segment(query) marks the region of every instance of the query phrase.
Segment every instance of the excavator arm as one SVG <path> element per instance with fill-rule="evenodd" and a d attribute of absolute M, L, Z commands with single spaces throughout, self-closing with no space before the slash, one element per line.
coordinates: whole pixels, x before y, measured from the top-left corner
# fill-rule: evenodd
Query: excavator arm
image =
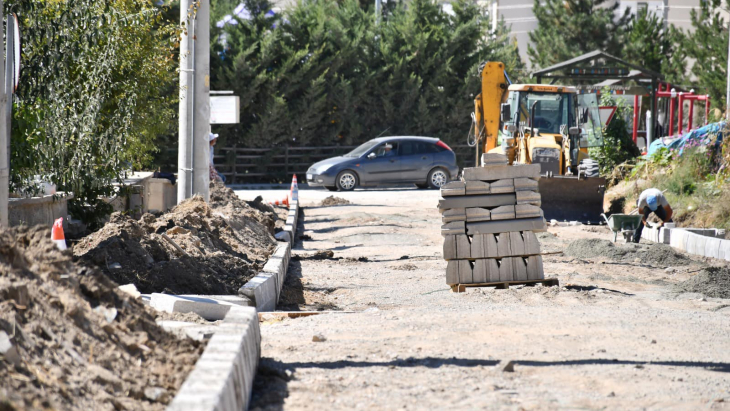
<path fill-rule="evenodd" d="M 487 62 L 483 67 L 481 71 L 481 93 L 476 97 L 475 102 L 476 133 L 477 138 L 484 137 L 483 152 L 487 152 L 496 147 L 499 133 L 500 121 L 500 108 L 507 95 L 508 81 L 504 72 L 504 64 L 500 62 Z"/>

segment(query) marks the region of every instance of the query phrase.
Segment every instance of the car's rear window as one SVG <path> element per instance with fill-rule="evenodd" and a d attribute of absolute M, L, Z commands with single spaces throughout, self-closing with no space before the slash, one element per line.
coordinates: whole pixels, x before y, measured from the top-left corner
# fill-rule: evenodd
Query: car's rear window
<path fill-rule="evenodd" d="M 439 152 L 438 147 L 433 144 L 429 142 L 423 141 L 404 141 L 401 145 L 401 150 L 400 155 L 411 155 L 424 154 L 435 153 Z"/>

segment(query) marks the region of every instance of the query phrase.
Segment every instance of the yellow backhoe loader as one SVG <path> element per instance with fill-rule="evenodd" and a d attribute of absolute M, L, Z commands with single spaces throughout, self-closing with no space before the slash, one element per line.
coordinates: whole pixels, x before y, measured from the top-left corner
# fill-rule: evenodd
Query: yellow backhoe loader
<path fill-rule="evenodd" d="M 475 98 L 474 129 L 478 160 L 481 146 L 484 153 L 501 153 L 507 155 L 511 164 L 540 164 L 542 177 L 539 182 L 543 211 L 547 220 L 555 219 L 559 221 L 580 221 L 586 223 L 597 223 L 601 221 L 606 178 L 598 176 L 598 163 L 588 157 L 588 148 L 602 146 L 603 140 L 596 94 L 578 94 L 575 88 L 567 86 L 534 84 L 510 84 L 502 62 L 486 62 L 481 70 L 481 93 Z"/>

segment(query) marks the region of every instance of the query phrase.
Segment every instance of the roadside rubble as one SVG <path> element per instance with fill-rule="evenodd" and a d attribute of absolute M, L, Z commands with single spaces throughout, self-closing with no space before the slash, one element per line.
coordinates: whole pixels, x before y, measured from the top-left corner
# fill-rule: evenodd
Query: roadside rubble
<path fill-rule="evenodd" d="M 674 290 L 678 292 L 700 293 L 708 297 L 717 298 L 730 299 L 730 267 L 707 267 L 687 280 L 675 285 Z"/>
<path fill-rule="evenodd" d="M 73 248 L 74 256 L 87 265 L 97 266 L 113 280 L 120 284 L 133 283 L 141 293 L 162 292 L 176 294 L 235 294 L 240 287 L 259 272 L 275 248 L 274 234 L 278 211 L 260 201 L 248 202 L 239 199 L 232 190 L 219 184 L 211 186 L 211 201 L 208 205 L 199 195 L 187 200 L 166 213 L 157 217 L 146 213 L 139 221 L 118 213 L 113 214 L 109 222 L 100 230 L 80 240 Z"/>
<path fill-rule="evenodd" d="M 663 267 L 689 265 L 692 261 L 688 257 L 681 253 L 676 251 L 668 245 L 655 243 L 645 244 L 640 244 L 630 243 L 617 245 L 608 240 L 589 238 L 587 239 L 579 239 L 572 242 L 565 248 L 564 252 L 566 256 L 570 256 L 578 258 L 597 258 L 604 257 L 615 261 L 634 262 Z"/>
<path fill-rule="evenodd" d="M 349 203 L 351 202 L 343 198 L 334 196 L 329 196 L 327 197 L 321 201 L 320 205 L 321 207 L 332 206 L 351 204 Z"/>
<path fill-rule="evenodd" d="M 180 339 L 166 332 L 155 323 L 154 313 L 136 298 L 124 291 L 97 270 L 74 263 L 70 251 L 60 252 L 49 238 L 51 233 L 47 228 L 22 226 L 0 231 L 0 332 L 0 410 L 49 409 L 80 410 L 162 410 L 173 397 L 193 367 L 205 345 L 188 339 Z"/>

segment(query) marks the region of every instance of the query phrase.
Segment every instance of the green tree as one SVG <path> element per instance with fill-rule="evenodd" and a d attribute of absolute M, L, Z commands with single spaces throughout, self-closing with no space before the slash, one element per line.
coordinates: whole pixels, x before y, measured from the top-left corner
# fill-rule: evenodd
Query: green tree
<path fill-rule="evenodd" d="M 217 37 L 213 42 L 218 57 L 212 64 L 213 88 L 234 90 L 241 98 L 241 124 L 222 127 L 221 138 L 238 145 L 267 147 L 288 144 L 358 144 L 377 135 L 419 134 L 439 137 L 450 143 L 461 143 L 469 127 L 474 95 L 479 91 L 478 65 L 485 60 L 502 60 L 511 74 L 522 65 L 515 43 L 510 41 L 506 27 L 501 23 L 495 33 L 490 32 L 491 22 L 485 10 L 472 2 L 461 0 L 452 3 L 453 14 L 431 0 L 413 0 L 407 6 L 397 5 L 383 13 L 380 23 L 376 24 L 374 14 L 355 0 L 316 0 L 298 3 L 283 16 L 267 18 L 260 12 L 250 20 L 238 20 L 238 24 L 225 26 L 225 45 Z M 268 4 L 263 0 L 252 0 L 251 9 L 267 10 Z"/>
<path fill-rule="evenodd" d="M 162 10 L 149 0 L 71 0 L 49 2 L 44 0 L 12 0 L 5 3 L 6 9 L 18 13 L 23 35 L 21 84 L 16 95 L 11 148 L 11 189 L 17 192 L 28 190 L 35 174 L 55 183 L 60 190 L 73 192 L 74 198 L 69 204 L 70 213 L 93 225 L 111 209 L 102 198 L 116 194 L 113 183 L 121 180 L 124 170 L 149 163 L 156 136 L 167 131 L 172 122 L 176 93 L 169 92 L 176 78 L 174 48 L 178 25 L 163 19 Z"/>
<path fill-rule="evenodd" d="M 631 17 L 628 10 L 617 19 L 615 15 L 620 6 L 619 2 L 609 6 L 607 0 L 534 0 L 533 11 L 538 21 L 538 28 L 528 34 L 532 44 L 528 46 L 528 52 L 533 68 L 544 68 L 595 50 L 602 50 L 610 54 L 619 56 L 624 45 L 621 38 Z"/>
<path fill-rule="evenodd" d="M 600 106 L 617 106 L 616 112 L 613 118 L 603 131 L 604 137 L 604 144 L 600 147 L 588 149 L 592 158 L 599 162 L 600 174 L 610 179 L 612 176 L 620 178 L 623 176 L 616 176 L 614 172 L 620 164 L 627 162 L 633 162 L 637 157 L 641 155 L 640 151 L 634 143 L 628 129 L 628 124 L 627 119 L 632 116 L 633 110 L 623 99 L 616 100 L 612 96 L 609 88 L 604 88 L 601 93 L 600 102 Z M 618 181 L 609 181 L 611 185 Z"/>
<path fill-rule="evenodd" d="M 672 25 L 665 28 L 663 18 L 653 13 L 649 13 L 647 9 L 639 10 L 638 15 L 634 16 L 629 24 L 622 42 L 624 46 L 617 55 L 629 62 L 662 74 L 667 82 L 680 83 L 685 80 L 686 62 L 686 54 L 683 47 L 684 37 L 683 33 Z"/>
<path fill-rule="evenodd" d="M 697 79 L 698 88 L 711 96 L 711 102 L 714 107 L 726 108 L 725 98 L 728 54 L 728 32 L 727 23 L 722 16 L 723 11 L 726 13 L 730 11 L 727 1 L 717 0 L 708 0 L 701 2 L 701 8 L 692 10 L 691 17 L 693 32 L 687 36 L 684 46 L 687 50 L 688 56 L 696 60 L 691 71 Z"/>

